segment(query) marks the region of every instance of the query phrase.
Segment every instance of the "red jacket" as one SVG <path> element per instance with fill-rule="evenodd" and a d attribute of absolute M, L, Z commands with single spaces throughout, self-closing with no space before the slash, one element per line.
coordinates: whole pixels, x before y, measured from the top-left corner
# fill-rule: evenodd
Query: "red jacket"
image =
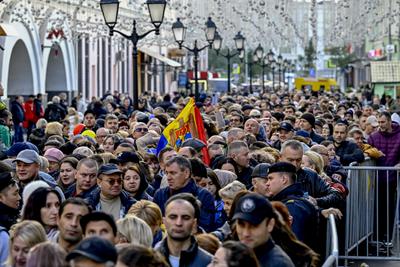
<path fill-rule="evenodd" d="M 24 104 L 25 117 L 24 124 L 24 128 L 25 126 L 27 127 L 29 123 L 36 123 L 35 118 L 34 105 L 33 100 L 27 100 Z"/>

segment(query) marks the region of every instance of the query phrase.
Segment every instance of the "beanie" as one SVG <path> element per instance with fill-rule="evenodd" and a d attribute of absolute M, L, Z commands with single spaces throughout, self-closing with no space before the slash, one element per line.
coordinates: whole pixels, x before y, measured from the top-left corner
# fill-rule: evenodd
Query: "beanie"
<path fill-rule="evenodd" d="M 299 118 L 302 119 L 303 119 L 310 123 L 310 125 L 313 127 L 311 128 L 315 128 L 315 118 L 313 114 L 309 113 L 305 113 Z"/>

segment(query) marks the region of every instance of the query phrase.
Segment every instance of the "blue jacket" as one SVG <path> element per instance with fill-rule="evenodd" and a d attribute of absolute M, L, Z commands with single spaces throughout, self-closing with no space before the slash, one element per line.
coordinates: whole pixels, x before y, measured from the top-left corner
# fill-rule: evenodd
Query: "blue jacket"
<path fill-rule="evenodd" d="M 196 239 L 192 235 L 191 240 L 191 244 L 189 248 L 185 251 L 181 251 L 180 256 L 179 263 L 179 267 L 206 267 L 210 263 L 212 259 L 212 255 L 198 246 Z M 165 258 L 169 262 L 169 255 L 170 255 L 166 237 L 162 242 L 158 244 L 156 248 L 159 252 L 163 254 Z"/>
<path fill-rule="evenodd" d="M 121 203 L 120 218 L 123 218 L 127 213 L 130 208 L 136 201 L 134 198 L 130 197 L 128 193 L 122 190 L 119 196 L 121 200 Z M 100 199 L 100 195 L 101 189 L 97 188 L 91 192 L 89 196 L 85 199 L 92 208 L 92 209 L 97 211 L 101 211 Z"/>
<path fill-rule="evenodd" d="M 318 144 L 319 144 L 324 141 L 326 140 L 320 135 L 314 132 L 316 131 L 312 130 L 310 133 L 310 137 L 312 140 L 314 142 Z"/>
<path fill-rule="evenodd" d="M 215 212 L 214 199 L 212 195 L 206 190 L 197 186 L 194 180 L 191 178 L 186 186 L 176 191 L 172 191 L 169 187 L 161 188 L 156 191 L 153 201 L 159 206 L 161 210 L 163 215 L 165 214 L 165 204 L 170 197 L 177 194 L 182 193 L 190 193 L 194 196 L 201 202 L 201 206 L 199 222 L 199 226 L 206 230 L 208 232 L 215 230 L 214 221 L 215 217 Z"/>
<path fill-rule="evenodd" d="M 24 111 L 23 107 L 20 103 L 15 100 L 11 102 L 11 111 L 13 119 L 14 124 L 18 124 L 23 122 L 25 118 L 24 115 Z"/>
<path fill-rule="evenodd" d="M 301 184 L 296 183 L 287 187 L 277 194 L 270 200 L 276 201 L 280 201 L 284 203 L 288 209 L 290 214 L 293 218 L 293 222 L 291 226 L 293 232 L 299 240 L 305 243 L 311 247 L 314 247 L 315 242 L 318 238 L 316 228 L 317 230 L 317 209 L 307 200 L 303 197 L 304 193 L 301 189 Z"/>
<path fill-rule="evenodd" d="M 98 186 L 96 185 L 92 186 L 89 190 L 81 192 L 81 193 L 77 195 L 76 192 L 76 183 L 74 183 L 68 187 L 64 193 L 66 198 L 66 199 L 74 197 L 77 197 L 85 199 L 89 197 L 89 196 L 94 190 L 98 188 Z"/>

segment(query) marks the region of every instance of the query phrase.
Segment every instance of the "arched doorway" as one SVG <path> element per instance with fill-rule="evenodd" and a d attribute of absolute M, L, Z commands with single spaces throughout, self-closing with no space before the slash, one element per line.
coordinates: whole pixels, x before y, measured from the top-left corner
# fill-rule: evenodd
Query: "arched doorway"
<path fill-rule="evenodd" d="M 62 49 L 60 48 L 58 44 L 54 44 L 51 48 L 45 73 L 45 86 L 49 101 L 55 95 L 57 95 L 62 92 L 67 93 L 69 90 L 67 82 L 66 71 L 64 57 Z"/>
<path fill-rule="evenodd" d="M 27 96 L 35 93 L 32 67 L 30 57 L 26 46 L 22 40 L 18 40 L 15 44 L 11 53 L 9 64 L 8 77 L 7 88 L 9 97 L 11 96 L 22 95 Z"/>

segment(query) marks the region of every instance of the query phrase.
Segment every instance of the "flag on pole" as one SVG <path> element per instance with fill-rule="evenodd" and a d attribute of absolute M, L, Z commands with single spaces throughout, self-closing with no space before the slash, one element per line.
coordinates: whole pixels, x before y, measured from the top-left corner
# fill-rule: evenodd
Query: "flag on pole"
<path fill-rule="evenodd" d="M 164 147 L 169 146 L 173 147 L 177 151 L 181 146 L 184 141 L 190 138 L 196 138 L 202 141 L 207 145 L 205 130 L 202 118 L 200 112 L 195 103 L 194 98 L 191 98 L 185 107 L 174 121 L 169 124 L 164 130 L 160 138 L 157 148 L 157 156 Z M 208 153 L 207 146 L 202 149 L 203 158 L 203 162 L 209 166 L 210 160 Z"/>

